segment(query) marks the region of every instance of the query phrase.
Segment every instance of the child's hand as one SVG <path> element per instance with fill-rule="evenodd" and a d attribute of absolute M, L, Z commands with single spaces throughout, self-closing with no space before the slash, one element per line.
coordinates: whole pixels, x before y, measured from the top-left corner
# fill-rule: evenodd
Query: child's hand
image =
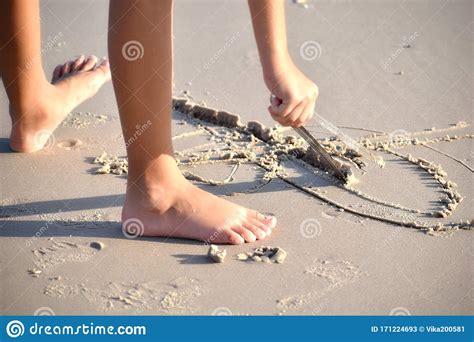
<path fill-rule="evenodd" d="M 285 126 L 300 127 L 307 121 L 312 118 L 316 100 L 318 96 L 318 87 L 309 79 L 290 61 L 277 71 L 265 76 L 265 82 L 272 95 L 272 102 L 268 109 L 273 119 Z"/>

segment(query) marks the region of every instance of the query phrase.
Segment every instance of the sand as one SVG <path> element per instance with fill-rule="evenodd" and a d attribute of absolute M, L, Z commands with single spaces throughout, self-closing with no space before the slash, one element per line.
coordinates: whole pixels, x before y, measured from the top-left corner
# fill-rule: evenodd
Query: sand
<path fill-rule="evenodd" d="M 245 3 L 212 1 L 197 5 L 191 2 L 175 3 L 175 98 L 184 96 L 200 106 L 193 114 L 179 107 L 173 114 L 173 141 L 181 170 L 197 185 L 233 202 L 277 215 L 278 226 L 267 240 L 248 245 L 218 247 L 227 249 L 226 261 L 220 265 L 208 259 L 206 243 L 174 239 L 124 238 L 119 221 L 127 172 L 124 146 L 111 84 L 74 111 L 55 133 L 46 150 L 32 155 L 11 154 L 7 148 L 9 121 L 7 114 L 0 116 L 1 147 L 0 258 L 2 314 L 31 314 L 45 306 L 56 314 L 219 314 L 387 314 L 400 307 L 412 314 L 472 314 L 472 174 L 474 166 L 472 152 L 472 4 L 468 2 L 372 2 L 288 4 L 289 47 L 297 64 L 319 84 L 318 112 L 385 161 L 384 169 L 340 145 L 327 131 L 312 121 L 307 128 L 342 162 L 349 164 L 359 182 L 347 187 L 306 158 L 305 146 L 292 130 L 275 127 L 266 110 L 269 95 L 262 81 Z M 43 10 L 43 40 L 62 30 L 64 43 L 44 52 L 44 64 L 49 73 L 59 61 L 84 52 L 106 55 L 103 32 L 108 4 L 101 0 L 84 9 L 79 4 L 50 1 Z M 260 246 L 281 246 L 289 255 L 281 265 L 238 260 L 237 255 L 251 252 Z M 305 60 L 299 53 L 302 44 L 316 37 L 323 50 L 316 60 Z M 237 30 L 240 34 L 228 51 L 207 68 L 203 68 L 214 54 Z M 52 19 L 49 11 L 72 25 L 68 30 Z M 4 92 L 0 93 L 0 108 L 8 109 Z M 82 25 L 83 18 L 98 25 Z M 82 13 L 75 21 L 72 13 Z M 190 19 L 189 12 L 200 14 Z"/>

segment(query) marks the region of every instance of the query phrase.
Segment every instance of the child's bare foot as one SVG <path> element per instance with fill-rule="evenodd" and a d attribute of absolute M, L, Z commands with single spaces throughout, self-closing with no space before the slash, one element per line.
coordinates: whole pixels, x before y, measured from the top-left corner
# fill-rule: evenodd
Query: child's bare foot
<path fill-rule="evenodd" d="M 232 203 L 206 192 L 193 185 L 182 176 L 175 165 L 165 170 L 161 170 L 161 174 L 166 173 L 166 180 L 161 180 L 145 187 L 136 184 L 128 187 L 122 217 L 123 231 L 128 236 L 136 236 L 140 235 L 149 236 L 174 237 L 192 239 L 215 243 L 241 244 L 245 242 L 252 242 L 258 239 L 262 239 L 269 235 L 276 224 L 276 218 L 259 213 Z"/>
<path fill-rule="evenodd" d="M 79 104 L 96 94 L 100 87 L 110 79 L 110 70 L 108 61 L 104 59 L 99 64 L 96 56 L 90 56 L 86 59 L 82 56 L 75 60 L 56 67 L 54 71 L 51 84 L 39 85 L 33 93 L 24 95 L 24 99 L 10 105 L 10 113 L 12 120 L 12 129 L 10 139 L 10 146 L 12 150 L 19 152 L 34 152 L 43 148 L 53 132 L 66 116 Z"/>

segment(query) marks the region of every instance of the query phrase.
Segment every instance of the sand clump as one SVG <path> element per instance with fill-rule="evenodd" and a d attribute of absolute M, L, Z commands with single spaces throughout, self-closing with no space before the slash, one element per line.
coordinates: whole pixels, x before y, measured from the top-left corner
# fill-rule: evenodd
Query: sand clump
<path fill-rule="evenodd" d="M 81 129 L 93 127 L 97 127 L 108 121 L 112 120 L 108 115 L 100 114 L 96 114 L 89 112 L 74 112 L 70 113 L 62 123 L 61 126 L 66 127 L 72 127 L 77 129 Z"/>
<path fill-rule="evenodd" d="M 128 172 L 128 160 L 125 158 L 121 158 L 114 156 L 110 156 L 104 151 L 100 156 L 95 158 L 93 162 L 95 164 L 100 164 L 101 166 L 94 173 L 101 174 L 110 174 L 110 173 L 118 175 L 127 174 Z"/>
<path fill-rule="evenodd" d="M 280 247 L 276 247 L 263 246 L 255 248 L 253 252 L 241 253 L 236 256 L 237 260 L 248 261 L 252 261 L 268 263 L 275 263 L 279 264 L 284 263 L 287 257 L 287 252 Z"/>
<path fill-rule="evenodd" d="M 208 250 L 207 256 L 213 261 L 216 263 L 223 263 L 225 259 L 226 255 L 226 249 L 224 249 L 220 250 L 216 245 L 211 244 Z"/>

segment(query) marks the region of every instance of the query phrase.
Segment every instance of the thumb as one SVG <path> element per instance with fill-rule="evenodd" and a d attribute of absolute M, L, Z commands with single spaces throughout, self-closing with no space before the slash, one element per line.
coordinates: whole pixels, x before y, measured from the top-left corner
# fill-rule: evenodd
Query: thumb
<path fill-rule="evenodd" d="M 271 106 L 267 107 L 271 115 L 275 117 L 283 117 L 287 115 L 291 112 L 289 104 L 284 104 L 282 99 L 272 94 L 270 98 Z"/>
<path fill-rule="evenodd" d="M 279 117 L 283 117 L 288 115 L 291 111 L 292 107 L 290 104 L 282 103 L 278 105 L 272 103 L 271 107 L 270 105 L 269 108 L 269 112 L 274 116 Z"/>

